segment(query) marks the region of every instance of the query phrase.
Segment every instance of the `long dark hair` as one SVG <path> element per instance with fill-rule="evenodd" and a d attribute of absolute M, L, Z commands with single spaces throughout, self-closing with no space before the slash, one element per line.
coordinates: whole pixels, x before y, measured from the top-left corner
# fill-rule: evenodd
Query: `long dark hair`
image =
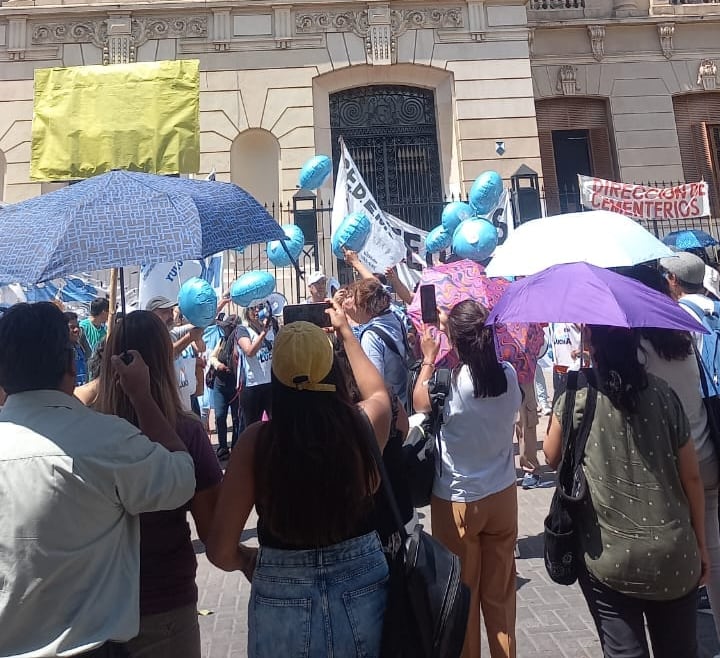
<path fill-rule="evenodd" d="M 653 328 L 642 328 L 641 334 L 652 346 L 659 356 L 667 360 L 681 360 L 692 354 L 692 339 L 689 333 L 677 330 Z M 668 282 L 659 270 L 645 265 L 639 265 L 631 267 L 620 269 L 619 273 L 639 281 L 649 287 L 670 297 L 670 290 Z"/>
<path fill-rule="evenodd" d="M 448 327 L 449 339 L 457 351 L 460 359 L 470 370 L 473 383 L 474 397 L 497 397 L 507 392 L 507 381 L 502 364 L 498 360 L 495 348 L 495 337 L 493 327 L 484 325 L 489 312 L 475 300 L 465 300 L 453 307 L 448 316 Z"/>
<path fill-rule="evenodd" d="M 336 385 L 336 392 L 297 391 L 284 386 L 273 375 L 272 384 L 273 406 L 278 411 L 261 430 L 256 449 L 256 499 L 263 526 L 274 536 L 291 546 L 307 547 L 332 545 L 355 535 L 362 518 L 369 513 L 377 478 L 377 474 L 369 443 L 369 425 L 351 400 L 342 374 L 336 362 L 324 383 Z"/>
<path fill-rule="evenodd" d="M 648 387 L 647 371 L 637 358 L 641 335 L 639 330 L 595 325 L 590 325 L 590 343 L 592 347 L 592 355 L 599 387 L 617 409 L 626 414 L 632 414 L 636 410 L 640 391 Z"/>
<path fill-rule="evenodd" d="M 184 411 L 179 395 L 173 360 L 173 347 L 169 332 L 158 316 L 148 311 L 138 310 L 130 313 L 116 324 L 106 342 L 103 353 L 99 381 L 98 397 L 95 406 L 98 411 L 119 416 L 136 425 L 138 424 L 137 413 L 129 398 L 115 380 L 112 373 L 111 360 L 112 356 L 122 354 L 125 348 L 138 351 L 148 367 L 150 378 L 150 394 L 170 424 L 175 428 L 178 418 L 190 418 L 189 414 Z"/>

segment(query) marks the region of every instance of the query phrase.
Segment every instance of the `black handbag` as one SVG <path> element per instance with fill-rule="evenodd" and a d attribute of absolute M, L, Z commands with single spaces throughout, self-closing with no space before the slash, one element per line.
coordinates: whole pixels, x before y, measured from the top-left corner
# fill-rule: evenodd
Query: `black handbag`
<path fill-rule="evenodd" d="M 458 658 L 462 652 L 469 610 L 470 591 L 461 581 L 461 567 L 459 558 L 417 525 L 411 534 L 407 533 L 371 426 L 368 421 L 367 436 L 375 462 L 381 477 L 381 487 L 397 525 L 394 540 L 386 551 L 390 573 L 387 604 L 384 621 L 381 658 Z"/>
<path fill-rule="evenodd" d="M 575 513 L 587 496 L 587 482 L 581 465 L 591 425 L 594 417 L 597 400 L 597 389 L 588 383 L 587 402 L 581 423 L 576 432 L 573 427 L 573 419 L 575 407 L 575 398 L 578 388 L 579 371 L 570 371 L 568 375 L 565 403 L 562 416 L 563 439 L 563 453 L 557 476 L 557 482 L 549 512 L 544 523 L 544 562 L 549 577 L 555 582 L 562 585 L 571 585 L 577 580 L 581 558 L 579 549 L 578 534 Z M 590 378 L 589 371 L 582 371 L 586 378 Z"/>
<path fill-rule="evenodd" d="M 449 392 L 452 370 L 441 368 L 436 370 L 428 385 L 432 409 L 428 418 L 420 427 L 411 431 L 403 445 L 403 464 L 409 486 L 413 507 L 426 507 L 430 502 L 436 471 L 436 462 L 440 451 L 439 433 L 442 423 L 445 400 Z"/>

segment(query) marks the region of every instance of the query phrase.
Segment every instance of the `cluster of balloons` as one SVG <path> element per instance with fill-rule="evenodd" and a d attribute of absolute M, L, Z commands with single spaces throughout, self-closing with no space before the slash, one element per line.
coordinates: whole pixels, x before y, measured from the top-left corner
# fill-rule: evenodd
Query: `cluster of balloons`
<path fill-rule="evenodd" d="M 429 253 L 436 253 L 452 247 L 453 252 L 459 257 L 479 261 L 487 259 L 497 247 L 497 229 L 487 218 L 497 205 L 503 192 L 503 183 L 499 173 L 492 171 L 485 171 L 474 181 L 469 194 L 469 203 L 458 201 L 452 202 L 444 208 L 441 219 L 441 224 L 430 231 L 426 238 L 426 248 Z"/>

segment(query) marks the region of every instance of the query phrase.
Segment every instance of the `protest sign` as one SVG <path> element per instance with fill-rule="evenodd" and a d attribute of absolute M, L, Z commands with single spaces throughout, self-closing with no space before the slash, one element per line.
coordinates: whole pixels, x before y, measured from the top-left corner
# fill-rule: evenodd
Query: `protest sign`
<path fill-rule="evenodd" d="M 160 174 L 194 173 L 199 169 L 200 146 L 199 129 L 199 62 L 195 60 L 168 61 L 42 69 L 35 69 L 30 175 L 33 180 L 62 180 L 86 178 L 115 169 L 122 169 Z"/>
<path fill-rule="evenodd" d="M 364 212 L 371 221 L 373 227 L 369 238 L 358 255 L 364 264 L 374 272 L 384 272 L 386 268 L 405 262 L 398 270 L 405 284 L 410 286 L 419 280 L 419 274 L 423 268 L 433 264 L 432 255 L 427 254 L 425 247 L 427 232 L 409 224 L 381 209 L 353 160 L 346 146 L 341 143 L 341 158 L 336 177 L 331 225 L 333 233 L 350 212 Z M 503 243 L 513 228 L 513 217 L 509 191 L 505 190 L 497 205 L 488 218 L 498 229 L 498 245 Z M 442 252 L 439 260 L 444 261 L 447 254 Z M 440 220 L 440 210 L 438 210 L 438 224 Z"/>
<path fill-rule="evenodd" d="M 637 219 L 679 220 L 710 215 L 708 185 L 704 182 L 682 184 L 672 187 L 661 188 L 609 181 L 588 176 L 578 175 L 579 181 L 581 201 L 585 208 L 595 210 L 609 210 Z"/>
<path fill-rule="evenodd" d="M 223 255 L 219 254 L 205 259 L 181 261 L 148 265 L 141 269 L 139 285 L 139 308 L 144 309 L 146 304 L 152 297 L 160 295 L 177 302 L 179 290 L 183 283 L 193 277 L 199 277 L 209 282 L 220 300 L 223 292 L 222 287 Z"/>

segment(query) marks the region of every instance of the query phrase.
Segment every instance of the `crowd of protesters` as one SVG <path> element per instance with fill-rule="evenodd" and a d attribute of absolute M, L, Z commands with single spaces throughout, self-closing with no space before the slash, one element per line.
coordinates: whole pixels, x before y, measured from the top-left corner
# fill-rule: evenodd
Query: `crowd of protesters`
<path fill-rule="evenodd" d="M 431 499 L 432 534 L 459 557 L 471 600 L 462 658 L 479 658 L 483 623 L 492 658 L 515 658 L 517 489 L 540 487 L 545 468 L 538 462 L 536 434 L 542 416 L 549 416 L 543 450 L 550 468 L 560 463 L 568 372 L 582 368 L 597 396 L 583 461 L 589 496 L 578 517 L 581 563 L 580 586 L 594 620 L 606 658 L 650 658 L 646 628 L 655 658 L 697 657 L 696 612 L 698 586 L 706 585 L 716 624 L 720 629 L 720 531 L 718 525 L 718 460 L 701 394 L 698 336 L 675 331 L 561 324 L 547 326 L 545 342 L 516 365 L 499 356 L 487 309 L 470 298 L 440 312 L 438 324 L 416 331 L 402 308 L 414 297 L 394 271 L 370 273 L 353 252 L 345 254 L 358 279 L 346 286 L 331 286 L 322 271 L 309 275 L 310 303 L 327 302 L 328 329 L 303 321 L 282 326 L 262 302 L 230 315 L 227 295 L 219 302 L 217 322 L 204 331 L 184 322 L 175 300 L 156 296 L 108 329 L 108 300 L 93 301 L 87 320 L 49 303 L 17 304 L 0 317 L 0 385 L 7 396 L 0 420 L 0 656 L 58 656 L 199 658 L 202 650 L 197 615 L 196 561 L 187 514 L 191 515 L 210 562 L 222 570 L 242 572 L 252 584 L 247 620 L 249 656 L 379 656 L 388 591 L 387 549 L 394 533 L 394 520 L 382 496 L 375 454 L 378 449 L 408 528 L 417 521 L 400 456 L 415 415 L 433 413 L 431 388 L 443 333 L 455 357 L 438 436 L 438 466 Z M 655 289 L 713 312 L 720 290 L 708 283 L 705 263 L 691 253 L 625 272 Z M 257 511 L 259 550 L 240 542 L 253 507 Z M 579 428 L 587 408 L 590 387 L 577 392 L 571 424 Z M 552 367 L 554 396 L 549 398 L 542 368 L 536 366 L 544 357 Z M 513 442 L 520 442 L 518 478 Z"/>

